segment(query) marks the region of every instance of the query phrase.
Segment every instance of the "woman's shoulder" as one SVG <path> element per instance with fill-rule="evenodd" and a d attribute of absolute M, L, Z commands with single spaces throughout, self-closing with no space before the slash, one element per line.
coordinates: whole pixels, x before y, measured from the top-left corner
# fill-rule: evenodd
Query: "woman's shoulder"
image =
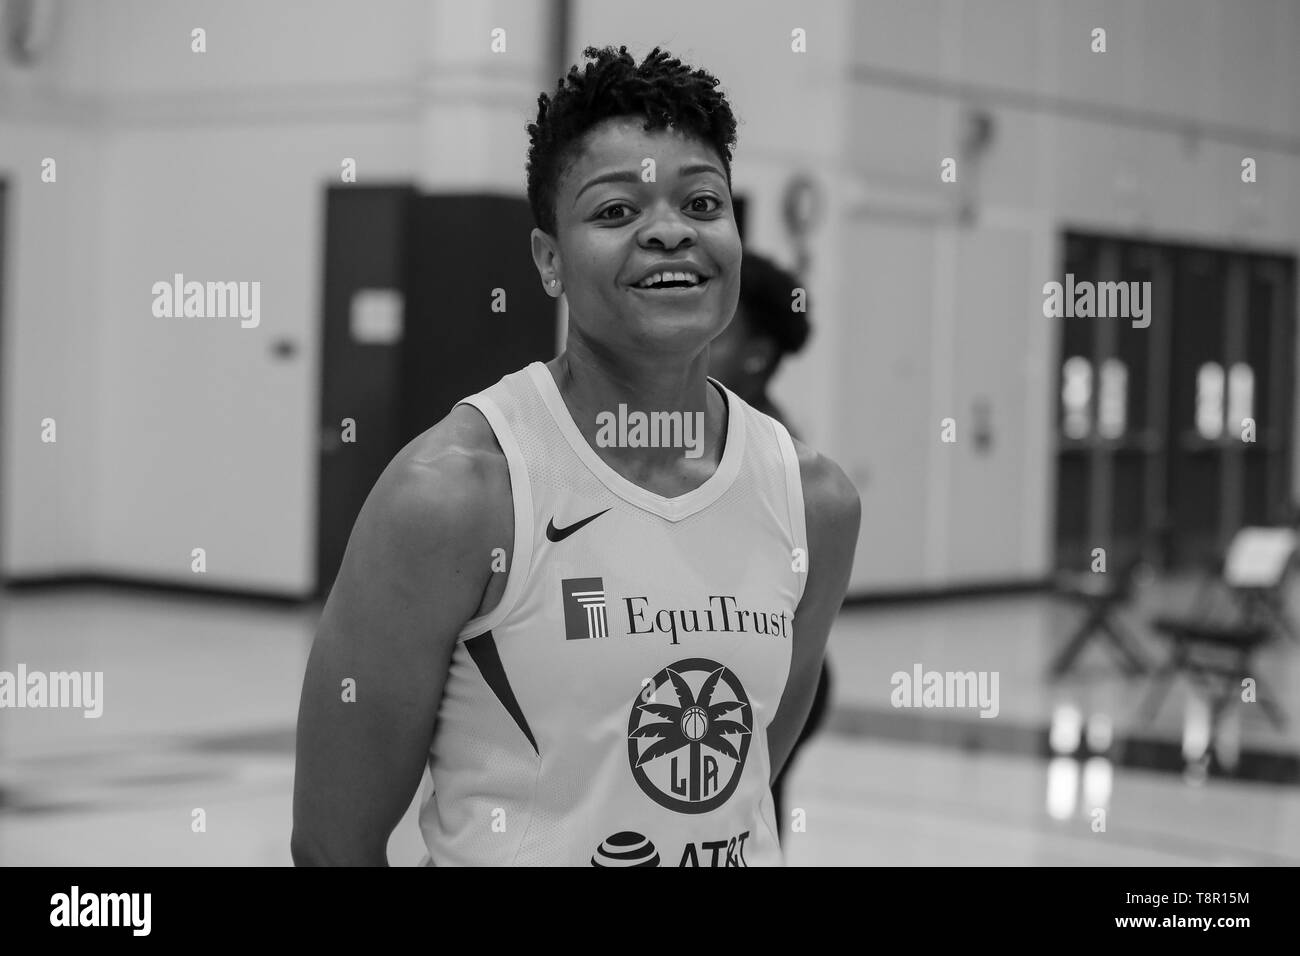
<path fill-rule="evenodd" d="M 445 531 L 454 528 L 472 539 L 511 540 L 513 514 L 510 475 L 506 458 L 490 424 L 477 408 L 460 403 L 436 424 L 410 441 L 392 460 L 374 491 L 392 502 L 399 502 L 403 513 L 415 524 L 435 523 Z"/>

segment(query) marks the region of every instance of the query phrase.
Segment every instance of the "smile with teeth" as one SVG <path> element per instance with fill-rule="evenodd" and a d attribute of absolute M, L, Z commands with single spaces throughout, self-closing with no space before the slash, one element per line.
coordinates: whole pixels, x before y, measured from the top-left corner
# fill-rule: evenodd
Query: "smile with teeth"
<path fill-rule="evenodd" d="M 700 286 L 707 280 L 695 272 L 662 272 L 651 276 L 635 284 L 634 288 L 649 289 L 658 287 L 671 288 L 683 287 L 688 289 Z"/>

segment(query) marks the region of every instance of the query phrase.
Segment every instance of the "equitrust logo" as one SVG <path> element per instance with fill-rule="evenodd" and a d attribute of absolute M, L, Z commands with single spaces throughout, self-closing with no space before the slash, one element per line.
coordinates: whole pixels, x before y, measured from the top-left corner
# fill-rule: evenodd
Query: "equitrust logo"
<path fill-rule="evenodd" d="M 609 637 L 609 608 L 612 603 L 626 622 L 625 636 L 634 636 L 658 634 L 668 636 L 670 645 L 679 645 L 683 635 L 699 633 L 724 633 L 747 634 L 789 640 L 793 614 L 784 610 L 759 610 L 741 607 L 735 595 L 708 595 L 703 607 L 687 608 L 656 607 L 648 595 L 622 596 L 611 602 L 602 577 L 561 579 L 562 603 L 564 611 L 566 641 Z"/>
<path fill-rule="evenodd" d="M 608 636 L 608 626 L 603 579 L 597 577 L 593 578 L 566 579 L 562 581 L 563 604 L 565 619 L 566 640 L 603 638 Z"/>

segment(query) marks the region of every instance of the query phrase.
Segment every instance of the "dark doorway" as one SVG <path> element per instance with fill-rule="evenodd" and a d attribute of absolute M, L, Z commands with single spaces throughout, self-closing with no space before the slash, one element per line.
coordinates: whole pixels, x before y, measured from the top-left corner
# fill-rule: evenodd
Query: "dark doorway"
<path fill-rule="evenodd" d="M 447 415 L 454 403 L 535 360 L 546 361 L 555 354 L 556 304 L 542 289 L 530 253 L 531 214 L 526 200 L 494 196 L 425 196 L 406 186 L 372 187 L 338 186 L 327 189 L 322 344 L 322 381 L 317 562 L 317 595 L 324 598 L 332 585 L 358 512 L 381 472 L 404 445 Z M 344 419 L 354 422 L 352 441 L 345 440 Z M 494 303 L 504 303 L 505 311 L 493 311 Z"/>
<path fill-rule="evenodd" d="M 401 444 L 398 385 L 402 359 L 401 317 L 391 315 L 391 307 L 403 290 L 403 258 L 407 222 L 413 191 L 406 187 L 332 187 L 326 194 L 324 276 L 322 311 L 321 400 L 317 541 L 317 583 L 320 596 L 327 594 L 339 567 L 354 520 L 376 479 Z M 345 419 L 354 423 L 354 434 L 345 437 Z"/>
<path fill-rule="evenodd" d="M 1286 256 L 1070 233 L 1064 237 L 1064 272 L 1080 282 L 1151 282 L 1150 325 L 1136 329 L 1129 318 L 1063 317 L 1058 377 L 1057 564 L 1063 568 L 1087 568 L 1094 548 L 1105 547 L 1110 568 L 1140 554 L 1166 570 L 1202 564 L 1222 556 L 1233 533 L 1243 525 L 1285 523 L 1291 518 L 1291 434 L 1294 368 L 1295 259 Z"/>
<path fill-rule="evenodd" d="M 476 195 L 423 196 L 413 198 L 406 261 L 407 302 L 410 318 L 403 356 L 401 398 L 403 432 L 407 441 L 444 417 L 456 401 L 484 388 L 533 361 L 547 361 L 556 354 L 557 302 L 545 293 L 532 257 L 529 237 L 534 225 L 529 205 L 524 199 Z"/>

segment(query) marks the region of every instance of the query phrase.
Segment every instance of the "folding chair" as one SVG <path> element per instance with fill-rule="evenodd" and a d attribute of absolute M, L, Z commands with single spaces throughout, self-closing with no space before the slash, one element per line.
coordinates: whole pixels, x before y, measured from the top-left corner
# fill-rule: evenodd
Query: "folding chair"
<path fill-rule="evenodd" d="M 1143 555 L 1138 554 L 1114 573 L 1062 572 L 1056 576 L 1055 591 L 1057 595 L 1082 605 L 1085 611 L 1082 621 L 1051 665 L 1050 673 L 1053 678 L 1060 678 L 1070 670 L 1083 650 L 1096 635 L 1104 638 L 1126 672 L 1134 675 L 1145 674 L 1150 666 L 1139 649 L 1141 644 L 1114 613 L 1131 598 L 1136 574 L 1143 561 Z"/>
<path fill-rule="evenodd" d="M 1275 726 L 1284 728 L 1287 718 L 1260 674 L 1252 656 L 1263 646 L 1280 638 L 1298 640 L 1295 627 L 1286 614 L 1284 586 L 1297 548 L 1297 532 L 1290 528 L 1247 527 L 1235 534 L 1222 568 L 1222 580 L 1207 582 L 1191 612 L 1185 617 L 1160 616 L 1152 621 L 1154 631 L 1172 643 L 1170 657 L 1156 670 L 1141 712 L 1148 721 L 1155 717 L 1174 679 L 1181 674 L 1199 691 L 1208 693 L 1211 706 L 1212 733 L 1229 701 L 1237 699 L 1245 677 L 1254 679 L 1259 705 Z M 1225 616 L 1221 609 L 1226 602 L 1230 621 L 1214 620 Z"/>

